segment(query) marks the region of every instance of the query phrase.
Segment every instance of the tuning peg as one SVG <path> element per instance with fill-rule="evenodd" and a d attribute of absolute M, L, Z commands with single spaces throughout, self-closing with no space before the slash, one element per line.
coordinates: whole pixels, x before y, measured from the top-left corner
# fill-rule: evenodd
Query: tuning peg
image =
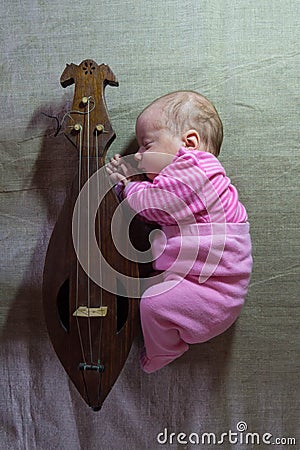
<path fill-rule="evenodd" d="M 97 124 L 95 128 L 95 130 L 99 133 L 105 132 L 104 131 L 104 126 L 101 124 Z"/>
<path fill-rule="evenodd" d="M 82 125 L 78 123 L 77 122 L 74 126 L 73 124 L 73 130 L 77 132 L 81 130 L 82 129 Z"/>

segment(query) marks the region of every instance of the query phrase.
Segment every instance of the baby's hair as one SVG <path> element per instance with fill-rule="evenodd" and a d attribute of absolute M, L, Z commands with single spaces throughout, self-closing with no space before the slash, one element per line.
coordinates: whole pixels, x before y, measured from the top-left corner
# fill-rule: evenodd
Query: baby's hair
<path fill-rule="evenodd" d="M 162 116 L 157 118 L 156 124 L 157 128 L 168 128 L 174 135 L 183 134 L 190 129 L 195 129 L 198 133 L 204 145 L 205 150 L 217 156 L 219 155 L 223 137 L 223 128 L 221 120 L 213 104 L 205 96 L 193 91 L 177 91 L 165 95 L 157 99 L 145 108 L 143 112 L 154 105 L 161 106 Z"/>

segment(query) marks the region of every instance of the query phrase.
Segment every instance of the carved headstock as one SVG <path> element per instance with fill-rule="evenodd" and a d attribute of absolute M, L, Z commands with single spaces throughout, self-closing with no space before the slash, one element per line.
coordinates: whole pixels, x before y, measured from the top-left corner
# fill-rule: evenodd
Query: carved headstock
<path fill-rule="evenodd" d="M 66 126 L 65 132 L 67 136 L 76 147 L 81 150 L 82 156 L 95 157 L 99 156 L 104 158 L 107 149 L 115 137 L 109 118 L 104 95 L 104 91 L 107 84 L 114 86 L 119 86 L 114 74 L 108 65 L 104 64 L 99 65 L 90 59 L 86 59 L 79 65 L 73 64 L 67 64 L 65 69 L 61 76 L 60 82 L 64 88 L 75 83 L 75 89 L 73 101 L 72 110 L 68 113 L 69 119 Z"/>

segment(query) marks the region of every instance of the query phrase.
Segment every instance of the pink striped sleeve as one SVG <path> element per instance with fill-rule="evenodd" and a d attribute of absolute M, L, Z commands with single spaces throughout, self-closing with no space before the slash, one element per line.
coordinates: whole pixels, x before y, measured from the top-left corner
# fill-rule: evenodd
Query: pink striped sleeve
<path fill-rule="evenodd" d="M 148 220 L 160 223 L 173 223 L 193 216 L 194 211 L 198 213 L 205 210 L 204 204 L 201 198 L 201 180 L 195 172 L 195 167 L 188 161 L 183 161 L 173 164 L 172 169 L 169 165 L 158 175 L 154 179 L 152 183 L 147 181 L 128 183 L 124 191 L 127 201 L 131 208 L 138 212 Z"/>
<path fill-rule="evenodd" d="M 225 170 L 215 156 L 206 152 L 191 151 L 181 148 L 171 164 L 167 166 L 154 178 L 153 182 L 148 181 L 128 183 L 123 193 L 130 206 L 146 220 L 162 224 L 174 224 L 180 221 L 192 221 L 207 222 L 211 221 L 218 222 L 243 222 L 247 220 L 247 214 L 243 205 L 239 202 L 237 190 L 226 175 Z"/>

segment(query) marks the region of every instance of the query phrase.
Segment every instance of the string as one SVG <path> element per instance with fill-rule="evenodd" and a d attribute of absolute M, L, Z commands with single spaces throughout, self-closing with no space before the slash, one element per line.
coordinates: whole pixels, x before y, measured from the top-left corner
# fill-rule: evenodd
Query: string
<path fill-rule="evenodd" d="M 88 97 L 88 110 L 86 111 L 75 110 L 71 110 L 66 112 L 61 120 L 60 124 L 60 128 L 62 127 L 64 120 L 68 117 L 72 120 L 74 121 L 73 117 L 70 115 L 72 114 L 89 115 L 93 111 L 95 107 L 95 103 L 93 99 L 90 97 Z M 89 110 L 90 100 L 92 100 L 93 104 L 93 106 L 91 110 Z"/>
<path fill-rule="evenodd" d="M 90 115 L 96 105 L 94 100 L 91 96 L 87 98 L 87 111 L 82 111 L 72 110 L 65 113 L 60 123 L 57 117 L 43 114 L 53 118 L 57 121 L 57 129 L 55 135 L 59 133 L 66 118 L 69 117 L 75 123 L 72 114 L 76 114 L 87 115 L 87 164 L 86 168 L 87 172 L 87 179 L 89 179 L 91 170 L 90 161 L 91 156 L 90 151 Z M 92 331 L 91 322 L 92 317 L 90 312 L 91 304 L 91 286 L 90 278 L 88 275 L 87 282 L 88 330 L 89 342 L 90 364 L 95 364 L 100 365 L 101 361 L 100 356 L 103 327 L 102 319 L 100 317 L 98 356 L 98 361 L 94 363 L 93 356 Z M 80 126 L 79 135 L 79 156 L 78 179 L 78 193 L 80 193 L 82 181 L 82 170 L 84 169 L 83 160 L 83 141 L 84 131 L 82 126 Z M 88 365 L 81 330 L 79 317 L 75 314 L 76 322 L 82 356 L 84 364 Z M 76 273 L 76 312 L 79 307 L 79 272 L 80 268 L 78 259 L 77 258 Z M 96 164 L 97 172 L 99 169 L 99 158 L 100 160 L 98 141 L 98 131 L 97 129 L 95 134 L 96 140 Z M 77 238 L 77 248 L 79 248 L 80 230 L 79 230 L 81 202 L 79 198 L 78 208 L 77 225 L 78 229 Z M 90 221 L 90 187 L 88 183 L 87 188 L 88 201 L 87 210 L 87 220 Z M 102 382 L 102 371 L 99 371 L 100 378 L 99 382 L 98 399 L 100 399 Z M 100 216 L 98 213 L 98 229 L 99 245 L 101 244 L 100 233 Z M 88 274 L 90 270 L 90 249 L 88 245 L 87 251 L 88 261 Z M 83 382 L 85 387 L 86 394 L 88 397 L 88 391 L 84 374 L 84 371 L 82 371 Z M 103 307 L 103 293 L 100 287 L 100 307 Z M 87 231 L 87 242 L 89 242 L 90 236 L 90 228 L 88 222 Z M 97 176 L 97 186 L 98 194 L 100 191 L 100 178 Z M 102 276 L 101 266 L 99 264 L 100 276 L 100 280 Z M 107 133 L 106 129 L 101 132 Z M 71 124 L 70 128 L 74 128 Z"/>
<path fill-rule="evenodd" d="M 81 188 L 81 184 L 82 162 L 82 136 L 83 130 L 81 126 L 79 136 L 79 163 L 78 186 L 78 192 L 80 192 Z M 78 310 L 79 304 L 79 262 L 77 258 L 76 273 L 76 311 Z M 77 314 L 74 316 L 76 317 L 76 321 L 78 332 L 80 344 L 83 360 L 84 364 L 86 361 L 83 343 L 80 328 L 79 320 Z M 79 232 L 80 212 L 80 208 L 81 204 L 79 199 L 78 209 L 77 224 L 77 248 L 79 248 L 79 238 L 80 234 Z"/>
<path fill-rule="evenodd" d="M 91 328 L 90 305 L 91 307 L 90 300 L 90 277 L 88 276 L 87 281 L 88 287 L 87 285 L 88 305 L 88 331 L 89 335 L 90 357 L 91 362 L 93 365 L 93 354 L 92 343 Z M 87 126 L 87 153 L 88 159 L 87 164 L 88 180 L 90 177 L 90 113 L 89 109 L 90 101 L 91 97 L 88 97 L 88 103 Z M 88 274 L 90 273 L 90 249 L 89 245 L 90 239 L 90 229 L 89 225 L 90 215 L 90 193 L 89 186 L 90 188 L 89 182 L 87 186 L 88 200 L 87 210 L 88 216 L 88 234 L 87 238 L 88 246 Z"/>
<path fill-rule="evenodd" d="M 58 134 L 61 128 L 61 126 L 59 120 L 57 116 L 50 115 L 46 113 L 42 112 L 41 114 L 47 117 L 52 118 L 56 120 L 56 131 L 54 135 L 55 138 Z"/>
<path fill-rule="evenodd" d="M 92 109 L 87 111 L 71 110 L 66 112 L 60 122 L 57 116 L 47 114 L 47 113 L 42 112 L 41 114 L 42 114 L 47 117 L 55 119 L 57 123 L 57 127 L 55 133 L 54 132 L 54 137 L 56 137 L 59 133 L 66 118 L 67 117 L 73 121 L 75 124 L 75 121 L 71 114 L 77 114 L 84 115 L 89 114 L 94 110 L 95 106 L 96 106 L 93 98 L 89 96 L 88 100 L 91 100 L 93 103 Z M 74 128 L 71 125 L 70 128 Z"/>
<path fill-rule="evenodd" d="M 100 356 L 102 337 L 103 320 L 101 317 L 100 320 L 99 336 L 98 351 L 98 363 L 100 366 L 101 362 L 101 354 Z M 95 141 L 96 151 L 96 165 L 97 173 L 99 169 L 99 157 L 98 136 L 98 132 L 96 128 L 95 139 L 97 140 Z M 102 283 L 102 274 L 101 265 L 99 262 L 99 268 L 100 290 L 100 309 L 103 305 L 103 292 L 101 287 Z M 100 221 L 100 214 L 98 209 L 98 237 L 99 247 L 101 247 L 101 242 L 100 234 L 101 230 Z M 100 372 L 99 388 L 98 393 L 98 402 L 100 401 L 102 382 L 102 372 Z M 98 174 L 97 179 L 97 193 L 99 196 L 100 190 L 100 179 L 99 174 Z M 99 207 L 100 209 L 100 204 Z"/>
<path fill-rule="evenodd" d="M 96 128 L 95 138 L 96 140 L 95 147 L 96 145 L 96 162 L 97 172 L 99 169 L 99 157 L 98 136 L 98 132 Z M 102 338 L 102 326 L 103 322 L 101 319 L 100 322 L 99 336 L 98 353 L 98 362 L 101 360 L 100 355 L 100 349 Z M 101 230 L 100 223 L 100 214 L 98 209 L 98 230 L 99 248 L 101 245 L 101 241 L 100 234 Z M 101 286 L 100 289 L 100 309 L 103 305 L 103 292 Z M 97 179 L 97 192 L 99 196 L 100 190 L 100 177 L 98 174 Z M 102 274 L 101 265 L 99 262 L 99 269 L 100 287 L 102 284 Z M 100 250 L 101 252 L 101 247 Z"/>
<path fill-rule="evenodd" d="M 75 113 L 83 114 L 87 114 L 87 179 L 90 179 L 90 114 L 95 107 L 95 101 L 91 96 L 87 98 L 87 111 L 79 111 L 75 110 L 69 111 L 64 115 L 60 125 L 60 127 L 67 116 L 74 120 L 71 115 Z M 90 279 L 88 275 L 87 280 L 87 287 L 88 325 L 90 360 L 91 364 L 93 364 L 93 347 L 92 342 L 91 319 L 90 309 L 91 307 L 91 290 Z M 80 192 L 81 188 L 82 166 L 83 129 L 81 125 L 79 136 L 80 143 L 79 144 L 79 159 L 78 192 Z M 79 307 L 79 262 L 77 258 L 76 277 L 76 311 Z M 82 337 L 78 316 L 76 314 L 76 320 L 80 344 L 84 363 L 86 364 L 86 360 Z M 89 242 L 90 234 L 89 236 L 90 204 L 90 198 L 89 183 L 87 187 L 88 202 L 87 207 L 87 218 L 88 222 L 87 231 L 88 235 L 87 238 L 87 242 Z M 79 248 L 79 244 L 80 232 L 79 228 L 81 204 L 79 198 L 78 211 L 78 221 L 77 225 L 78 229 L 77 244 L 77 248 Z M 87 251 L 88 253 L 88 274 L 90 270 L 90 250 L 88 245 Z M 90 101 L 94 105 L 90 108 Z"/>
<path fill-rule="evenodd" d="M 94 365 L 93 356 L 92 334 L 91 329 L 91 316 L 90 312 L 91 302 L 91 290 L 90 277 L 88 276 L 87 279 L 87 295 L 88 317 L 87 316 L 88 324 L 89 343 L 90 357 L 90 364 Z M 94 108 L 90 109 L 90 101 L 93 101 L 95 108 L 95 101 L 90 97 L 88 97 L 87 124 L 87 180 L 90 176 L 90 113 Z M 79 170 L 79 180 L 78 193 L 81 189 L 82 161 L 82 141 L 83 129 L 81 125 L 80 129 Z M 87 218 L 88 222 L 87 231 L 87 241 L 89 244 L 90 232 L 89 222 L 90 218 L 90 197 L 89 182 L 87 188 L 88 201 L 87 208 Z M 76 314 L 76 319 L 79 338 L 84 364 L 87 364 L 84 349 L 80 327 L 79 321 Z M 78 310 L 79 302 L 79 262 L 77 258 L 76 294 L 76 310 Z M 82 369 L 82 378 L 89 405 L 90 402 L 86 380 L 84 373 Z M 78 237 L 77 248 L 79 248 L 79 238 L 80 234 L 79 230 L 80 204 L 80 198 L 78 207 L 79 211 L 78 218 Z M 102 372 L 100 372 L 100 376 L 98 394 L 98 402 L 100 398 L 102 379 Z M 88 262 L 88 274 L 90 271 L 90 249 L 88 244 L 87 252 Z M 98 143 L 96 138 L 97 169 L 98 171 Z M 100 340 L 99 343 L 99 347 L 98 356 L 100 353 Z M 101 307 L 102 305 L 102 290 L 101 292 Z M 100 360 L 97 361 L 100 365 Z M 100 323 L 102 326 L 102 319 Z"/>

